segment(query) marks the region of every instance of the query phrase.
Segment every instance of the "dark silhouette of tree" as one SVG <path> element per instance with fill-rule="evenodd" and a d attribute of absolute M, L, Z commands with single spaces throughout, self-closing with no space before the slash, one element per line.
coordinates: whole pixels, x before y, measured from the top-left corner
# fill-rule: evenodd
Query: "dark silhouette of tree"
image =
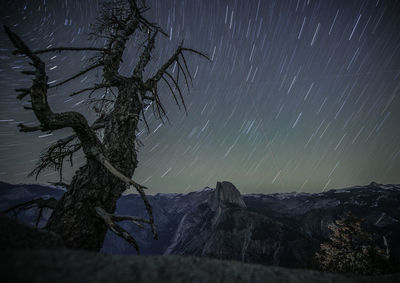
<path fill-rule="evenodd" d="M 208 59 L 206 55 L 196 50 L 179 45 L 174 52 L 159 69 L 146 79 L 143 74 L 146 67 L 151 60 L 157 36 L 167 34 L 156 24 L 147 20 L 143 15 L 148 9 L 144 0 L 128 0 L 103 3 L 100 14 L 91 34 L 94 39 L 101 39 L 106 43 L 101 47 L 59 47 L 32 51 L 18 35 L 5 26 L 5 31 L 15 48 L 14 54 L 27 57 L 34 69 L 21 72 L 34 77 L 31 87 L 17 89 L 19 99 L 30 96 L 31 107 L 25 107 L 32 110 L 39 122 L 37 126 L 18 125 L 22 132 L 42 131 L 49 132 L 69 127 L 73 129 L 74 134 L 58 141 L 44 150 L 36 167 L 32 173 L 38 175 L 45 169 L 51 168 L 60 172 L 60 182 L 62 182 L 62 170 L 65 159 L 72 163 L 72 155 L 81 148 L 86 158 L 86 164 L 77 170 L 67 191 L 57 204 L 45 228 L 60 235 L 67 247 L 98 251 L 102 246 L 107 229 L 124 238 L 139 251 L 136 240 L 115 222 L 127 220 L 141 227 L 145 224 L 150 224 L 155 240 L 157 235 L 152 208 L 145 195 L 145 187 L 131 179 L 138 164 L 137 155 L 138 140 L 136 136 L 139 120 L 143 120 L 145 126 L 149 131 L 144 109 L 151 106 L 156 117 L 164 122 L 168 118 L 159 96 L 158 87 L 161 81 L 166 84 L 177 105 L 186 108 L 181 88 L 181 81 L 188 86 L 192 79 L 185 56 L 190 52 Z M 95 91 L 106 90 L 101 99 L 95 100 L 94 109 L 98 114 L 98 118 L 91 126 L 82 114 L 75 112 L 54 113 L 47 101 L 47 92 L 98 68 L 102 68 L 102 80 L 91 87 L 75 91 L 70 96 L 86 93 L 91 97 Z M 44 63 L 38 55 L 53 52 L 79 52 L 81 51 L 95 52 L 90 65 L 76 74 L 56 84 L 49 85 Z M 128 185 L 132 185 L 140 195 L 146 207 L 148 218 L 114 215 L 117 201 Z M 137 60 L 131 76 L 125 76 L 119 73 L 122 57 L 130 38 L 144 38 Z M 170 71 L 170 67 L 176 65 L 175 76 Z M 97 132 L 103 129 L 103 138 Z"/>
<path fill-rule="evenodd" d="M 335 223 L 328 226 L 332 232 L 329 242 L 321 244 L 320 251 L 316 253 L 315 260 L 317 267 L 325 271 L 333 272 L 350 273 L 369 275 L 375 275 L 388 273 L 394 270 L 394 264 L 389 255 L 389 250 L 385 237 L 384 239 L 386 247 L 385 250 L 377 245 L 371 233 L 363 228 L 361 219 L 349 213 L 343 217 L 335 221 Z"/>

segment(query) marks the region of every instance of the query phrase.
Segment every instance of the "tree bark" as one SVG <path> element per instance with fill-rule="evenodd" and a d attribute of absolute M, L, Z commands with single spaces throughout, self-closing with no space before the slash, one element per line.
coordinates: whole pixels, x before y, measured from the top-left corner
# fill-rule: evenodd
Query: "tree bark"
<path fill-rule="evenodd" d="M 99 206 L 109 213 L 114 213 L 117 201 L 126 188 L 126 184 L 112 174 L 96 160 L 88 160 L 88 163 L 77 171 L 67 191 L 57 205 L 47 224 L 46 229 L 61 235 L 67 247 L 97 251 L 101 249 L 108 228 L 100 217 L 96 214 L 95 207 Z M 131 177 L 138 164 L 135 144 L 137 124 L 141 107 L 135 97 L 134 86 L 128 85 L 119 89 L 119 96 L 109 119 L 106 123 L 103 145 L 106 156 L 113 166 L 126 176 Z"/>

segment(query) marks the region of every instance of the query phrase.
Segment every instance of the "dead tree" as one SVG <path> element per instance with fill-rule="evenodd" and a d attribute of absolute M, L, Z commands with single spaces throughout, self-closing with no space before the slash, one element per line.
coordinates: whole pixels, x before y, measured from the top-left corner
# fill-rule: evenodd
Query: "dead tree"
<path fill-rule="evenodd" d="M 31 87 L 18 89 L 18 99 L 30 96 L 31 107 L 39 123 L 35 126 L 19 125 L 21 132 L 41 131 L 49 132 L 68 127 L 73 129 L 74 134 L 58 141 L 43 151 L 37 166 L 32 173 L 37 175 L 43 170 L 49 168 L 62 172 L 64 161 L 69 159 L 72 163 L 72 155 L 81 148 L 86 158 L 86 164 L 77 170 L 68 189 L 56 206 L 47 224 L 46 229 L 61 235 L 67 247 L 97 251 L 101 248 L 108 228 L 125 239 L 137 249 L 139 249 L 133 237 L 115 222 L 128 219 L 141 227 L 140 223 L 149 224 L 156 240 L 157 235 L 152 208 L 145 195 L 145 187 L 131 179 L 138 164 L 137 155 L 137 133 L 140 119 L 148 129 L 144 110 L 151 105 L 156 117 L 163 120 L 168 117 L 160 99 L 158 89 L 161 82 L 165 83 L 178 106 L 182 105 L 186 109 L 181 88 L 181 80 L 188 86 L 192 78 L 184 55 L 194 53 L 208 59 L 206 55 L 191 48 L 187 48 L 180 44 L 175 51 L 154 74 L 144 78 L 144 71 L 151 59 L 157 35 L 167 35 L 160 27 L 144 18 L 144 13 L 148 10 L 144 0 L 128 0 L 124 1 L 104 3 L 92 34 L 94 38 L 106 39 L 103 47 L 59 47 L 36 51 L 32 51 L 17 34 L 5 26 L 5 30 L 15 49 L 14 54 L 27 57 L 34 70 L 22 72 L 34 78 Z M 97 68 L 102 68 L 102 80 L 91 87 L 75 91 L 70 95 L 79 95 L 85 93 L 92 95 L 94 91 L 105 90 L 103 97 L 98 101 L 95 108 L 99 113 L 99 117 L 91 126 L 82 114 L 75 112 L 54 113 L 47 101 L 47 93 Z M 56 84 L 49 85 L 44 63 L 38 55 L 53 52 L 79 52 L 88 51 L 94 52 L 91 65 L 76 74 Z M 117 201 L 130 184 L 135 187 L 144 202 L 148 215 L 148 219 L 114 215 Z M 137 37 L 145 38 L 131 76 L 120 75 L 119 70 L 128 40 Z M 176 76 L 169 70 L 176 64 Z M 99 129 L 104 130 L 102 139 L 98 133 Z M 114 95 L 111 100 L 109 93 Z"/>

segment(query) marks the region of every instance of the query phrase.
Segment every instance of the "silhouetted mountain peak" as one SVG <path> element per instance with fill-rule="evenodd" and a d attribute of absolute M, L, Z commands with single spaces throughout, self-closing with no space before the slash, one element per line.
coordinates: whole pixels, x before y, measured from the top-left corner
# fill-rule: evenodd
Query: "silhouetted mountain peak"
<path fill-rule="evenodd" d="M 217 182 L 216 188 L 213 194 L 211 194 L 208 203 L 212 211 L 217 211 L 220 207 L 225 205 L 228 204 L 232 204 L 240 206 L 238 207 L 246 208 L 246 204 L 245 204 L 241 195 L 239 191 L 232 183 L 225 181 L 221 182 Z"/>

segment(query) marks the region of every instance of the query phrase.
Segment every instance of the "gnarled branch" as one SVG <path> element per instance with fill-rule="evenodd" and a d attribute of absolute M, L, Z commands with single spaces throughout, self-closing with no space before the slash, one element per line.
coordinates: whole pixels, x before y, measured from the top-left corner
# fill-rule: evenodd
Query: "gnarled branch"
<path fill-rule="evenodd" d="M 31 65 L 36 68 L 32 86 L 30 88 L 29 92 L 34 113 L 37 119 L 39 120 L 42 130 L 49 131 L 70 127 L 73 129 L 80 141 L 84 152 L 87 157 L 90 158 L 97 154 L 98 155 L 100 142 L 97 137 L 95 131 L 92 130 L 84 116 L 77 112 L 72 112 L 54 113 L 51 109 L 47 101 L 48 79 L 45 69 L 45 63 L 33 52 L 29 48 L 18 35 L 11 31 L 9 27 L 4 26 L 5 31 L 12 43 L 19 53 L 27 56 L 32 61 Z"/>

